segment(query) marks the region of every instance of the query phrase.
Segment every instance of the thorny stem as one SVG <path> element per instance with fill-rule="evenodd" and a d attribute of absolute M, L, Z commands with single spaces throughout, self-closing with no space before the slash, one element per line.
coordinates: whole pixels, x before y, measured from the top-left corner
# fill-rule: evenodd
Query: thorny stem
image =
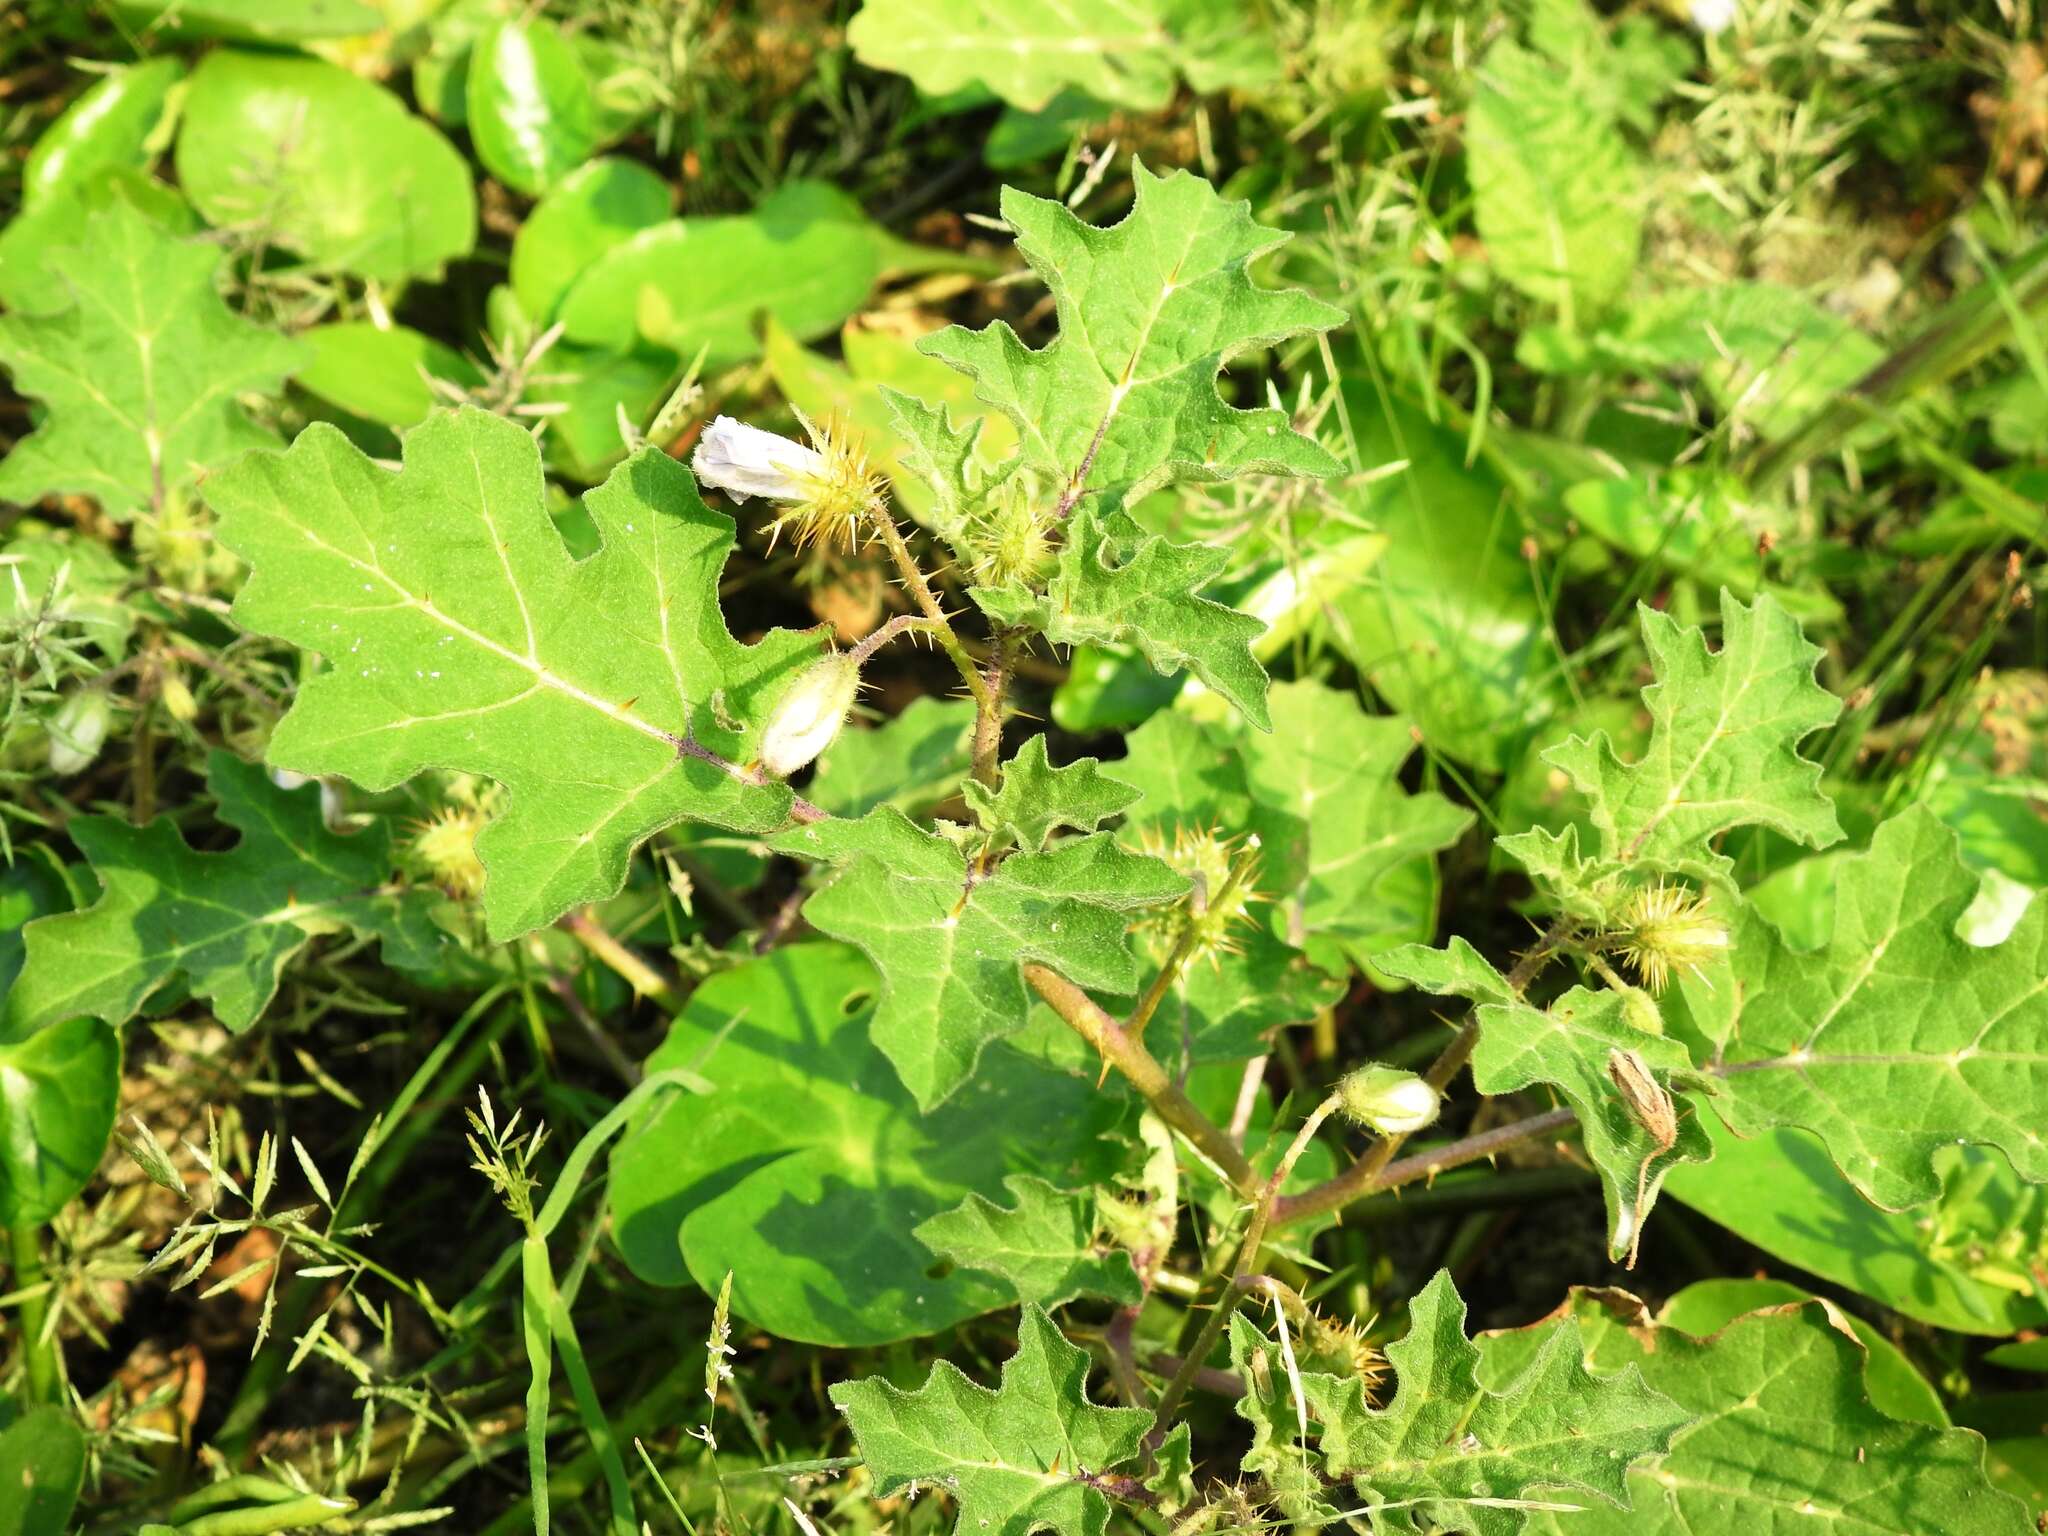
<path fill-rule="evenodd" d="M 986 707 L 986 688 L 979 670 L 962 645 L 932 590 L 927 578 L 886 507 L 878 501 L 872 505 L 870 519 L 918 608 L 930 623 L 932 634 L 954 662 L 979 710 Z"/>
<path fill-rule="evenodd" d="M 1280 1199 L 1274 1217 L 1281 1226 L 1328 1212 L 1388 1186 L 1381 1182 L 1406 1136 L 1387 1135 L 1349 1168 L 1300 1195 Z M 1520 994 L 1577 926 L 1575 918 L 1561 913 L 1518 960 L 1506 979 L 1511 991 Z M 1480 1031 L 1476 1007 L 1424 1075 L 1440 1095 L 1468 1062 L 1478 1042 Z"/>
<path fill-rule="evenodd" d="M 1260 1255 L 1282 1188 L 1300 1156 L 1326 1119 L 1342 1105 L 1341 1096 L 1332 1093 L 1307 1116 L 1288 1148 L 1263 1185 L 1254 1204 L 1252 1218 L 1233 1264 L 1225 1271 L 1228 1277 L 1223 1291 L 1181 1367 L 1163 1391 L 1156 1408 L 1156 1437 L 1163 1439 L 1198 1372 L 1213 1351 L 1251 1278 L 1257 1275 Z"/>
<path fill-rule="evenodd" d="M 920 615 L 897 615 L 857 642 L 850 655 L 856 666 L 864 666 L 874 653 L 898 635 L 914 631 L 930 631 L 933 621 Z"/>
<path fill-rule="evenodd" d="M 1127 1032 L 1076 985 L 1040 963 L 1025 964 L 1024 979 L 1060 1016 L 1101 1054 L 1107 1069 L 1113 1066 L 1126 1077 L 1167 1125 L 1181 1134 L 1217 1169 L 1240 1195 L 1252 1198 L 1260 1188 L 1258 1176 L 1236 1144 L 1189 1099 L 1138 1039 Z"/>
<path fill-rule="evenodd" d="M 984 680 L 985 692 L 978 700 L 973 739 L 973 773 L 978 782 L 991 787 L 996 784 L 1000 752 L 1005 698 L 1019 643 L 1017 632 L 1005 630 L 997 639 Z"/>
<path fill-rule="evenodd" d="M 1189 921 L 1184 927 L 1168 957 L 1124 1027 L 1128 1034 L 1141 1039 L 1151 1019 L 1202 940 L 1202 930 L 1198 924 Z M 1255 868 L 1259 842 L 1255 836 L 1249 839 L 1219 892 L 1203 898 L 1209 908 L 1221 907 L 1231 901 Z"/>

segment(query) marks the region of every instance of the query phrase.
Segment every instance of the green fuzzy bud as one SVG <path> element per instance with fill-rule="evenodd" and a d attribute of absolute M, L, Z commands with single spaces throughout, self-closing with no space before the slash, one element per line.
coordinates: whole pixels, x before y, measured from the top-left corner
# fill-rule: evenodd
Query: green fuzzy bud
<path fill-rule="evenodd" d="M 776 779 L 786 777 L 814 761 L 837 736 L 853 704 L 860 682 L 859 664 L 850 653 L 833 653 L 818 660 L 792 683 L 777 704 L 764 731 L 759 750 L 760 767 Z"/>
<path fill-rule="evenodd" d="M 1338 1090 L 1344 1113 L 1363 1126 L 1384 1135 L 1407 1135 L 1433 1124 L 1440 1110 L 1440 1094 L 1421 1077 L 1412 1072 L 1386 1065 L 1371 1065 L 1353 1070 L 1340 1082 Z"/>

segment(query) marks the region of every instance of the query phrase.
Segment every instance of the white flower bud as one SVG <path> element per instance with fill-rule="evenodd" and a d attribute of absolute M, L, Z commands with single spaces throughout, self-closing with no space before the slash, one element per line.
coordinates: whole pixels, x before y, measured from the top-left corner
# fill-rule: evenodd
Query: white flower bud
<path fill-rule="evenodd" d="M 721 415 L 703 433 L 692 455 L 691 466 L 700 483 L 722 490 L 741 503 L 754 495 L 774 500 L 795 501 L 807 496 L 825 471 L 824 460 L 816 450 L 779 435 Z"/>
<path fill-rule="evenodd" d="M 55 775 L 66 777 L 81 773 L 96 760 L 106 740 L 113 717 L 113 707 L 105 690 L 85 687 L 67 697 L 47 723 L 49 768 Z"/>
<path fill-rule="evenodd" d="M 1692 24 L 1705 35 L 1718 35 L 1733 25 L 1738 18 L 1740 9 L 1739 0 L 1690 0 L 1689 14 Z"/>
<path fill-rule="evenodd" d="M 1345 1113 L 1365 1127 L 1385 1135 L 1406 1135 L 1432 1124 L 1439 1115 L 1439 1093 L 1417 1074 L 1390 1066 L 1376 1065 L 1355 1069 L 1339 1083 L 1339 1092 Z"/>
<path fill-rule="evenodd" d="M 778 702 L 762 736 L 759 755 L 761 768 L 772 777 L 784 778 L 814 761 L 836 737 L 852 707 L 860 679 L 859 666 L 850 653 L 833 653 L 820 659 L 798 677 Z"/>

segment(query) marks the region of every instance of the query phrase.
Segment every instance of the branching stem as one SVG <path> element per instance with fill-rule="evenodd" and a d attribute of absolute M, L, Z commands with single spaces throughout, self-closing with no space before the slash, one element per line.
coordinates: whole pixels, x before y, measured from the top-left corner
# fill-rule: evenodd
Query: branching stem
<path fill-rule="evenodd" d="M 1130 1034 L 1073 983 L 1043 965 L 1028 962 L 1023 969 L 1026 981 L 1073 1029 L 1094 1046 L 1103 1059 L 1105 1072 L 1112 1066 L 1126 1077 L 1167 1125 L 1191 1143 L 1241 1196 L 1255 1197 L 1260 1187 L 1259 1177 L 1237 1145 L 1192 1102 L 1136 1037 Z"/>
<path fill-rule="evenodd" d="M 872 506 L 870 520 L 916 605 L 930 625 L 930 632 L 954 662 L 979 710 L 987 708 L 986 687 L 980 671 L 961 643 L 916 559 L 887 508 L 878 501 Z"/>
<path fill-rule="evenodd" d="M 1274 1217 L 1281 1226 L 1328 1212 L 1392 1185 L 1382 1181 L 1406 1137 L 1392 1134 L 1382 1138 L 1350 1167 L 1301 1195 L 1281 1199 Z M 1519 959 L 1506 978 L 1510 989 L 1519 995 L 1569 937 L 1578 924 L 1570 915 L 1559 915 Z M 1425 1074 L 1426 1080 L 1441 1094 L 1468 1062 L 1479 1041 L 1479 1021 L 1474 1008 Z"/>
<path fill-rule="evenodd" d="M 1187 922 L 1168 957 L 1123 1028 L 1128 1035 L 1141 1039 L 1157 1009 L 1202 941 L 1204 931 L 1197 922 Z M 1205 899 L 1210 908 L 1222 907 L 1234 899 L 1255 868 L 1258 843 L 1253 837 L 1234 863 L 1221 890 Z"/>
<path fill-rule="evenodd" d="M 1248 1284 L 1255 1283 L 1264 1242 L 1283 1186 L 1304 1150 L 1327 1118 L 1341 1106 L 1341 1096 L 1332 1093 L 1308 1115 L 1283 1156 L 1263 1184 L 1254 1203 L 1251 1220 L 1233 1263 L 1224 1271 L 1229 1279 L 1178 1373 L 1169 1382 L 1157 1403 L 1155 1436 L 1162 1440 L 1197 1374 L 1214 1349 Z"/>

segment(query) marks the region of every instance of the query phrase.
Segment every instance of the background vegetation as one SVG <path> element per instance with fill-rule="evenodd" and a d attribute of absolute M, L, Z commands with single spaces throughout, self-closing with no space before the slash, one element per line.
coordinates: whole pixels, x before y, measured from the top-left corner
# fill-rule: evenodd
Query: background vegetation
<path fill-rule="evenodd" d="M 683 458 L 719 413 L 799 435 L 798 412 L 859 432 L 907 517 L 933 519 L 879 385 L 945 402 L 1006 449 L 1010 427 L 915 341 L 945 324 L 1006 321 L 1041 346 L 1057 318 L 1002 221 L 1005 185 L 1115 223 L 1139 173 L 1191 169 L 1293 239 L 1255 267 L 1336 307 L 1340 324 L 1230 360 L 1226 395 L 1280 408 L 1342 462 L 1340 476 L 1179 486 L 1143 503 L 1145 527 L 1229 552 L 1210 591 L 1270 625 L 1252 649 L 1278 679 L 1316 682 L 1412 729 L 1382 766 L 1318 790 L 1439 797 L 1471 824 L 1325 912 L 1306 946 L 1346 980 L 1289 994 L 1246 1106 L 1307 1108 L 1361 1060 L 1424 1066 L 1446 1041 L 1441 1004 L 1372 965 L 1391 946 L 1454 934 L 1510 958 L 1548 914 L 1493 836 L 1586 824 L 1583 803 L 1542 750 L 1598 727 L 1633 754 L 1650 728 L 1639 605 L 1718 631 L 1721 588 L 1798 618 L 1841 716 L 1809 742 L 1848 840 L 1820 854 L 1763 831 L 1727 843 L 1741 887 L 1795 943 L 1819 944 L 1843 859 L 1916 804 L 1959 835 L 1979 943 L 2008 934 L 2048 876 L 2048 637 L 2036 603 L 2048 462 L 2047 36 L 2033 0 L 1696 0 L 1695 5 L 1201 0 L 1077 11 L 1074 48 L 1037 52 L 973 39 L 982 6 L 807 0 L 20 0 L 0 12 L 0 367 L 0 840 L 0 991 L 22 979 L 0 1036 L 0 1216 L 12 1237 L 1 1468 L 78 1462 L 80 1531 L 525 1530 L 535 1463 L 561 1530 L 950 1530 L 946 1498 L 875 1498 L 827 1385 L 872 1375 L 915 1386 L 936 1357 L 992 1383 L 1021 1326 L 1002 1310 L 911 1341 L 837 1347 L 779 1339 L 679 1263 L 670 1227 L 636 1253 L 631 1196 L 565 1159 L 650 1071 L 699 1068 L 708 1015 L 670 1022 L 738 964 L 813 936 L 799 908 L 815 877 L 750 837 L 679 825 L 647 844 L 619 894 L 503 944 L 486 938 L 473 840 L 500 793 L 488 780 L 439 772 L 380 794 L 255 766 L 312 660 L 227 619 L 245 574 L 197 487 L 244 454 L 326 421 L 379 460 L 434 409 L 468 403 L 538 435 L 557 527 L 581 551 L 596 533 L 573 497 L 645 441 Z M 1623 1284 L 1694 1330 L 1811 1291 L 1854 1323 L 1886 1413 L 1983 1431 L 1998 1485 L 2047 1512 L 2048 1208 L 1994 1151 L 1944 1152 L 1939 1200 L 1904 1215 L 1869 1206 L 1811 1141 L 1781 1129 L 1672 1174 L 1631 1274 L 1611 1248 L 1587 1154 L 1567 1135 L 1375 1200 L 1285 1254 L 1361 1362 L 1407 1330 L 1407 1301 L 1447 1268 L 1479 1329 L 1528 1325 L 1577 1285 Z M 882 803 L 961 819 L 973 709 L 938 651 L 893 645 L 804 794 L 845 815 Z M 779 539 L 751 508 L 718 595 L 735 636 L 822 624 L 849 646 L 911 606 L 885 551 Z M 1125 758 L 1127 735 L 1171 704 L 1221 732 L 1229 712 L 1119 645 L 1037 646 L 1014 662 L 1014 741 L 1043 726 L 1055 760 Z M 59 981 L 32 981 L 30 921 L 171 892 L 169 929 L 70 930 Z M 1276 1520 L 1217 1457 L 1189 1521 L 1219 1530 Z M 1460 1108 L 1445 1142 L 1542 1110 L 1539 1087 Z M 544 1226 L 571 1331 L 533 1309 L 525 1255 Z M 1109 1365 L 1116 1308 L 1084 1301 L 1065 1331 Z M 726 1127 L 701 1165 L 725 1179 L 769 1152 Z M 809 1230 L 825 1269 L 864 1238 L 826 1212 Z M 1194 1247 L 1228 1224 L 1214 1188 L 1188 1195 Z M 177 927 L 211 902 L 248 919 L 217 942 Z M 1226 1399 L 1196 1397 L 1213 1445 L 1237 1436 Z M 1147 1311 L 1138 1345 L 1166 1351 L 1180 1322 Z M 68 1529 L 10 1510 L 0 1485 L 0 1532 Z M 768 1074 L 767 1115 L 813 1115 Z M 534 1342 L 566 1364 L 531 1387 Z"/>

